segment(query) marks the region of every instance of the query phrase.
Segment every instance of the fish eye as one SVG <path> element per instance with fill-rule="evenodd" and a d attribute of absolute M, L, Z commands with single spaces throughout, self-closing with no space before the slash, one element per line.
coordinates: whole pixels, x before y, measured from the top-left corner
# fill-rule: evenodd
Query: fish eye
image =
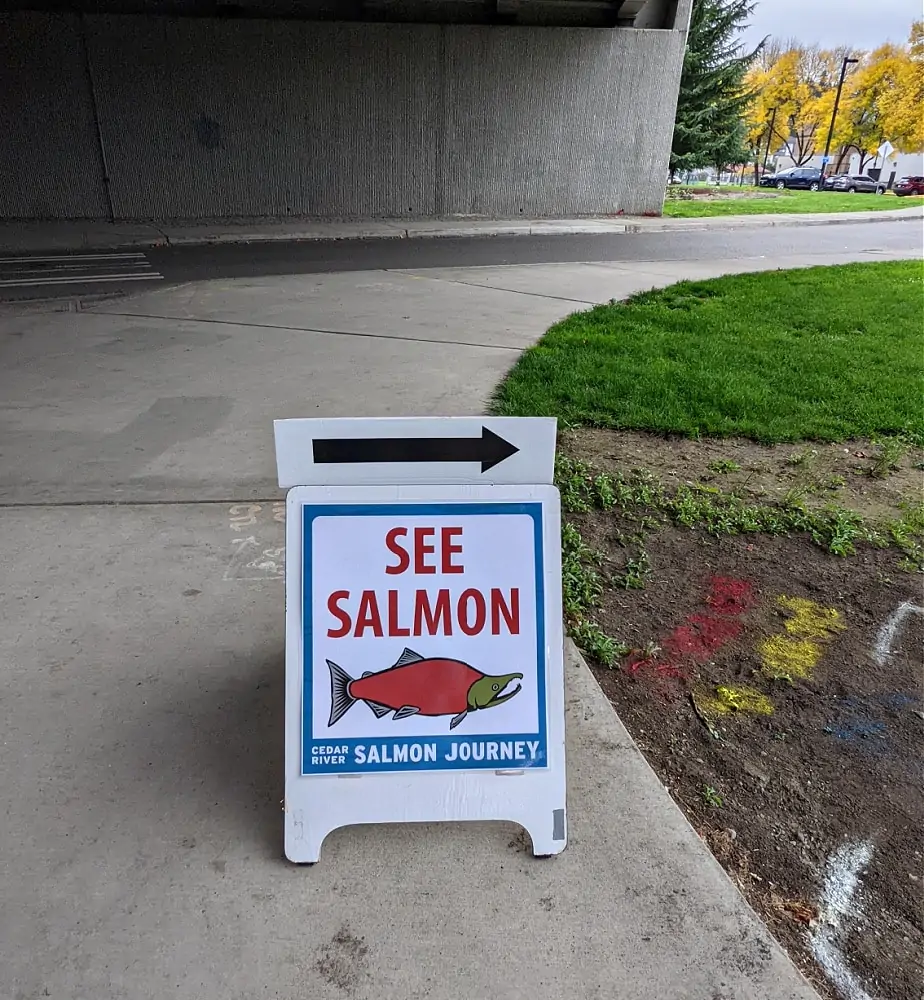
<path fill-rule="evenodd" d="M 500 687 L 500 685 L 495 683 L 492 687 L 492 690 L 495 692 L 499 691 Z"/>

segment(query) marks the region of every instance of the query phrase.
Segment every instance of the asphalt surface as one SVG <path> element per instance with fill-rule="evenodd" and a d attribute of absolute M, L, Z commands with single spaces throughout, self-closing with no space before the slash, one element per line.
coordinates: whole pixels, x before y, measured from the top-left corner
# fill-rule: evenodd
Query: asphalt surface
<path fill-rule="evenodd" d="M 752 229 L 592 235 L 532 236 L 438 237 L 403 239 L 356 239 L 193 245 L 141 249 L 22 255 L 0 259 L 0 302 L 134 292 L 144 288 L 212 279 L 360 271 L 582 262 L 705 261 L 724 259 L 853 252 L 920 252 L 922 244 L 920 220 L 805 227 L 799 225 Z"/>

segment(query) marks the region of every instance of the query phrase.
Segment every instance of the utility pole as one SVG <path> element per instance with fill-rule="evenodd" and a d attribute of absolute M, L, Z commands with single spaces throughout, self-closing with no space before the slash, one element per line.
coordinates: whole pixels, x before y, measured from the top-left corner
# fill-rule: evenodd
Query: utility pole
<path fill-rule="evenodd" d="M 771 116 L 766 150 L 765 150 L 762 168 L 762 172 L 765 174 L 767 162 L 772 141 L 773 141 L 773 133 L 776 113 L 778 109 L 775 106 L 771 111 Z"/>
<path fill-rule="evenodd" d="M 821 172 L 819 180 L 819 191 L 823 190 L 826 170 L 829 159 L 829 153 L 842 89 L 848 65 L 857 63 L 859 60 L 855 58 L 844 57 L 843 61 L 829 128 L 821 167 Z"/>

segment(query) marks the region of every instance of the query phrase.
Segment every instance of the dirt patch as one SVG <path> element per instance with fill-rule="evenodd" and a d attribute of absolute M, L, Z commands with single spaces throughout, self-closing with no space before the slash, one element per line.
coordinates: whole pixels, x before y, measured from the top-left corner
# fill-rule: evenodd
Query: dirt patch
<path fill-rule="evenodd" d="M 355 937 L 347 925 L 343 925 L 334 935 L 330 942 L 323 947 L 314 967 L 328 983 L 339 988 L 346 994 L 353 995 L 366 972 L 366 961 L 368 950 L 363 938 Z"/>
<path fill-rule="evenodd" d="M 695 440 L 636 432 L 582 428 L 561 433 L 562 450 L 571 457 L 587 461 L 601 471 L 647 470 L 668 486 L 697 482 L 714 485 L 726 492 L 736 492 L 750 500 L 772 502 L 795 501 L 815 509 L 834 503 L 876 521 L 900 515 L 900 503 L 921 495 L 924 449 L 893 445 L 890 453 L 881 445 L 864 440 L 836 444 L 812 442 L 793 445 L 762 445 L 738 438 Z"/>
<path fill-rule="evenodd" d="M 865 546 L 851 559 L 832 556 L 805 539 L 753 535 L 716 539 L 696 531 L 666 526 L 645 539 L 649 569 L 642 589 L 606 588 L 596 621 L 633 649 L 613 670 L 592 664 L 599 682 L 653 767 L 711 849 L 803 971 L 826 997 L 851 996 L 845 975 L 878 1000 L 907 1000 L 919 996 L 924 948 L 921 902 L 924 804 L 918 773 L 924 725 L 920 684 L 920 650 L 924 632 L 919 578 L 899 570 L 896 551 Z M 629 528 L 618 511 L 567 515 L 602 558 L 600 572 L 609 579 L 623 568 L 626 554 L 619 540 Z M 728 443 L 686 442 L 679 451 L 645 449 L 638 465 L 685 463 L 692 471 L 729 452 Z M 638 435 L 616 443 L 622 458 L 645 445 Z M 766 451 L 751 445 L 751 462 L 765 460 Z"/>

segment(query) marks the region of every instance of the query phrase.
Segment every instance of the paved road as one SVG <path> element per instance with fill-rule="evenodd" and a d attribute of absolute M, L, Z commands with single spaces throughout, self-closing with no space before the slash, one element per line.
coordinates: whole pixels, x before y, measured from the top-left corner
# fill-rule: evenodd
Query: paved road
<path fill-rule="evenodd" d="M 129 292 L 145 286 L 212 279 L 391 269 L 495 266 L 574 262 L 705 261 L 815 253 L 825 255 L 848 252 L 921 252 L 920 221 L 909 221 L 809 227 L 785 226 L 769 229 L 694 231 L 594 235 L 336 240 L 162 247 L 128 251 L 100 251 L 0 257 L 0 301 Z"/>

